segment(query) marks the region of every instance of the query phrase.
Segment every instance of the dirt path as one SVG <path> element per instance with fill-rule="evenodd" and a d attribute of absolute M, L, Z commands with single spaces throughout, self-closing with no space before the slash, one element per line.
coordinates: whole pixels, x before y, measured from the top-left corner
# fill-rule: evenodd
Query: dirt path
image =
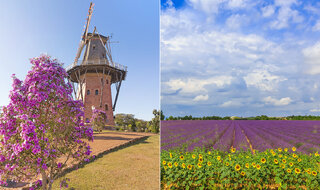
<path fill-rule="evenodd" d="M 109 131 L 107 131 L 109 132 L 95 133 L 94 134 L 94 141 L 89 143 L 92 151 L 91 155 L 98 155 L 107 151 L 118 147 L 136 140 L 147 136 L 152 136 L 156 134 L 148 133 L 124 132 Z M 22 182 L 18 183 L 12 182 L 13 183 L 9 183 L 10 187 L 1 187 L 0 185 L 0 189 L 9 190 L 17 190 L 24 189 L 29 186 L 28 185 L 29 182 Z M 71 167 L 70 163 L 69 165 L 68 163 L 69 167 Z M 34 182 L 34 179 L 30 180 Z"/>

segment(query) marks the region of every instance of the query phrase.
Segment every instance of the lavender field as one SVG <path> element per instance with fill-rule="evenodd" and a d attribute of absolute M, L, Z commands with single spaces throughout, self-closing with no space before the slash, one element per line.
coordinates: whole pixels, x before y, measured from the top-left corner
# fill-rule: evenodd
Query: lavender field
<path fill-rule="evenodd" d="M 185 151 L 191 151 L 198 147 L 203 148 L 210 149 L 212 148 L 227 151 L 232 147 L 236 148 L 238 150 L 254 150 L 265 151 L 266 149 L 285 148 L 296 147 L 299 152 L 307 153 L 311 153 L 316 151 L 320 151 L 320 121 L 296 121 L 274 120 L 190 120 L 176 120 L 174 121 L 161 121 L 161 150 L 168 150 L 177 149 Z"/>

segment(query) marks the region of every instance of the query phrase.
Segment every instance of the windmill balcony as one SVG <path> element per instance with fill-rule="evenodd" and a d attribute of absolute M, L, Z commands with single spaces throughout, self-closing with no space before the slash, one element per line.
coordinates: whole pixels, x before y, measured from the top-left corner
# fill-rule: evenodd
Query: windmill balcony
<path fill-rule="evenodd" d="M 115 68 L 120 70 L 127 71 L 127 66 L 122 65 L 118 63 L 112 62 L 111 62 L 107 59 L 95 59 L 93 60 L 77 60 L 79 61 L 75 64 L 72 64 L 66 67 L 66 69 L 67 71 L 71 69 L 72 67 L 82 65 L 107 65 Z"/>

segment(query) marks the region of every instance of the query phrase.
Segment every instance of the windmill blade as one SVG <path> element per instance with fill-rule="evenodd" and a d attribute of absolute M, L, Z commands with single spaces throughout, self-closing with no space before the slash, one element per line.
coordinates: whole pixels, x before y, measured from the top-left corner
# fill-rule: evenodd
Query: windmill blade
<path fill-rule="evenodd" d="M 89 27 L 90 23 L 93 10 L 93 7 L 94 5 L 91 1 L 88 13 L 88 16 L 86 25 L 84 33 L 82 37 L 82 41 L 83 40 L 85 41 L 87 37 Z"/>
<path fill-rule="evenodd" d="M 86 20 L 87 20 L 84 30 L 84 32 L 81 39 L 77 52 L 73 65 L 74 67 L 78 62 L 78 60 L 80 56 L 85 44 L 86 44 L 88 31 L 90 23 L 93 10 L 93 7 L 94 5 L 91 1 L 88 13 L 88 16 Z"/>
<path fill-rule="evenodd" d="M 81 40 L 78 48 L 76 56 L 74 62 L 73 66 L 76 66 L 78 62 L 78 60 L 84 47 L 85 43 L 83 40 Z"/>

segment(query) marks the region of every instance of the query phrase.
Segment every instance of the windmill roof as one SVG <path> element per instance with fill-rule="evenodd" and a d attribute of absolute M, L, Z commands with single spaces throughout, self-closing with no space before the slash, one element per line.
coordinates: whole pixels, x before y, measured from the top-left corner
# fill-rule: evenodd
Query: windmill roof
<path fill-rule="evenodd" d="M 109 38 L 109 36 L 107 37 L 100 34 L 96 34 L 96 32 L 93 36 L 93 38 L 99 38 L 99 35 L 103 41 L 107 41 Z M 92 35 L 92 33 L 88 33 L 87 35 L 91 37 Z"/>

